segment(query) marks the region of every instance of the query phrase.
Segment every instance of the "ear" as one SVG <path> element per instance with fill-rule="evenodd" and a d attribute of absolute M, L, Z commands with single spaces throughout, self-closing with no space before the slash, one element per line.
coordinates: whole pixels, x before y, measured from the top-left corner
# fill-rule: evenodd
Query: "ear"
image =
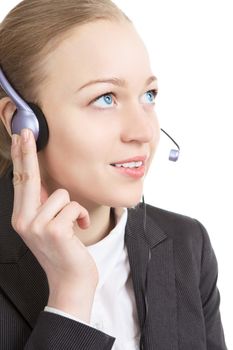
<path fill-rule="evenodd" d="M 9 97 L 5 97 L 1 99 L 0 100 L 0 118 L 2 121 L 9 135 L 12 136 L 11 128 L 11 124 L 12 118 L 16 109 L 16 107 L 15 105 Z"/>

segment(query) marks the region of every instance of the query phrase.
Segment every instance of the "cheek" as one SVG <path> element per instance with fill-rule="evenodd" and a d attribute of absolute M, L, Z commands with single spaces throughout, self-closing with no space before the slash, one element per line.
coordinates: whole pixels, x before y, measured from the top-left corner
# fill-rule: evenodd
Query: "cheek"
<path fill-rule="evenodd" d="M 150 143 L 153 150 L 155 151 L 159 143 L 160 139 L 160 126 L 156 113 L 153 119 L 153 126 L 152 124 L 153 132 L 153 138 Z"/>
<path fill-rule="evenodd" d="M 149 159 L 147 173 L 150 167 L 155 154 L 160 140 L 160 126 L 158 121 L 156 117 L 153 124 L 154 131 L 153 129 L 153 138 L 150 143 L 150 161 Z"/>
<path fill-rule="evenodd" d="M 89 165 L 99 161 L 103 162 L 110 162 L 112 149 L 114 142 L 115 132 L 113 126 L 106 128 L 106 123 L 94 122 L 84 118 L 79 121 L 77 117 L 76 120 L 71 121 L 68 126 L 68 123 L 51 125 L 52 132 L 50 132 L 49 142 L 45 152 L 48 162 L 52 162 L 54 164 L 72 162 L 88 162 Z"/>

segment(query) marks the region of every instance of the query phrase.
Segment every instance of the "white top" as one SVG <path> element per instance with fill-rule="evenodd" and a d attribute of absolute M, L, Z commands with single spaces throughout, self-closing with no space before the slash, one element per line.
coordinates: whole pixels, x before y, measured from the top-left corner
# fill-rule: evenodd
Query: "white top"
<path fill-rule="evenodd" d="M 116 338 L 112 350 L 139 350 L 140 333 L 137 313 L 127 251 L 124 241 L 125 229 L 128 213 L 127 208 L 123 208 L 123 213 L 121 208 L 115 208 L 115 215 L 116 225 L 110 233 L 102 240 L 93 245 L 87 247 L 95 262 L 99 273 L 99 281 L 96 290 L 91 315 L 90 326 L 100 330 Z M 44 311 L 54 312 L 63 316 L 68 317 L 79 322 L 85 323 L 85 322 L 54 308 L 46 307 Z"/>

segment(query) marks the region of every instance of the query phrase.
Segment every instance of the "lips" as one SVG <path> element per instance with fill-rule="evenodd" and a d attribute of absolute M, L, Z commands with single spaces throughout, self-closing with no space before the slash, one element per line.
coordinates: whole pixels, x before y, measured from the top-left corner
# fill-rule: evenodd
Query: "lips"
<path fill-rule="evenodd" d="M 123 160 L 111 163 L 111 165 L 120 164 L 128 163 L 132 162 L 136 162 L 141 161 L 143 162 L 143 165 L 148 157 L 145 155 L 141 156 L 135 156 L 135 157 Z"/>

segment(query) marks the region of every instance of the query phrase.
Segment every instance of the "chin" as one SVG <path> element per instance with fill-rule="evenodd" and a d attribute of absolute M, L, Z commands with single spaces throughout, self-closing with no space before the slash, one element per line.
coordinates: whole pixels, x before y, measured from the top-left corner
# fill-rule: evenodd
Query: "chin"
<path fill-rule="evenodd" d="M 120 198 L 119 194 L 118 196 L 119 197 L 111 200 L 111 203 L 108 204 L 108 206 L 116 208 L 119 207 L 123 207 L 130 208 L 135 207 L 140 203 L 142 196 L 141 191 L 140 194 L 135 194 L 133 197 L 132 194 L 128 196 L 127 195 L 126 193 Z"/>

